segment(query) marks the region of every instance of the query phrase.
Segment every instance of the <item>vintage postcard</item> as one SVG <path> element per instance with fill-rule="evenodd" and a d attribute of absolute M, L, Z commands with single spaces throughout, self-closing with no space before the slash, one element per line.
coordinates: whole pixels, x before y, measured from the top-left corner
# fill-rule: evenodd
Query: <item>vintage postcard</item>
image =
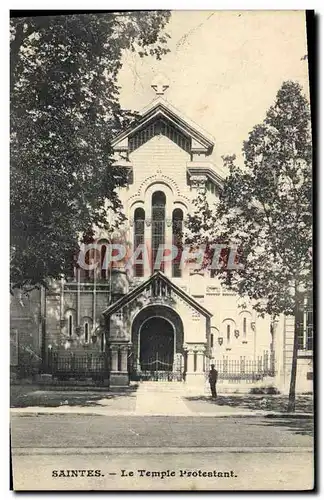
<path fill-rule="evenodd" d="M 17 491 L 89 490 L 196 491 L 311 490 L 314 486 L 313 393 L 312 177 L 312 140 L 309 69 L 312 47 L 307 43 L 311 13 L 303 11 L 162 11 L 71 13 L 12 12 L 10 21 L 11 161 L 11 289 L 10 358 L 11 404 L 10 428 L 13 489 Z"/>

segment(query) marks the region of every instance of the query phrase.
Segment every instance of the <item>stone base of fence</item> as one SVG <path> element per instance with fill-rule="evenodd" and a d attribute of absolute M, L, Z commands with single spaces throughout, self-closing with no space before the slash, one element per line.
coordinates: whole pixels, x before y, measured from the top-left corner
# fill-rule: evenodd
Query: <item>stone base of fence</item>
<path fill-rule="evenodd" d="M 110 386 L 113 387 L 121 387 L 128 386 L 130 382 L 129 381 L 129 376 L 128 372 L 117 372 L 111 371 L 110 376 Z"/>

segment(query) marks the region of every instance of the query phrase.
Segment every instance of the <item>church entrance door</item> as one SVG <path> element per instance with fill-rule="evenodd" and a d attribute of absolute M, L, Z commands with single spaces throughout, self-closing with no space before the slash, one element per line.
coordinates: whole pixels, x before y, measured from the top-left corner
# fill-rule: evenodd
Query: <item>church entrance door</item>
<path fill-rule="evenodd" d="M 161 317 L 153 317 L 145 321 L 140 328 L 140 363 L 141 371 L 152 371 L 156 372 L 160 371 L 165 372 L 172 372 L 173 368 L 175 349 L 175 334 L 173 325 L 167 320 Z"/>

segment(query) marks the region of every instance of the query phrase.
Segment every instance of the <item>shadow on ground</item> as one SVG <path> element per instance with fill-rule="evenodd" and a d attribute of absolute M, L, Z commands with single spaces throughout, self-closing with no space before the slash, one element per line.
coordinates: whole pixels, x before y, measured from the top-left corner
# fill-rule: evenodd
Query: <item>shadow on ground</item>
<path fill-rule="evenodd" d="M 294 418 L 292 419 L 288 417 L 280 419 L 276 418 L 267 418 L 267 421 L 263 421 L 262 425 L 267 427 L 271 426 L 288 428 L 287 429 L 295 434 L 313 436 L 313 431 L 314 425 L 312 419 L 298 418 Z"/>
<path fill-rule="evenodd" d="M 241 395 L 232 395 L 218 395 L 216 400 L 214 400 L 208 396 L 187 396 L 185 399 L 189 402 L 203 402 L 211 405 L 224 406 L 229 406 L 237 409 L 248 410 L 264 410 L 278 412 L 283 412 L 287 411 L 288 401 L 288 396 L 258 395 L 251 395 L 247 394 Z M 311 396 L 296 396 L 296 406 L 295 411 L 301 413 L 313 413 L 313 401 Z"/>
<path fill-rule="evenodd" d="M 130 398 L 135 397 L 137 386 L 130 387 L 126 390 L 112 391 L 97 391 L 94 389 L 77 391 L 65 388 L 61 390 L 57 389 L 53 390 L 44 390 L 44 388 L 27 386 L 16 386 L 11 386 L 10 403 L 11 408 L 38 407 L 60 407 L 66 405 L 72 406 L 93 407 L 103 406 L 100 400 L 112 400 L 121 399 L 126 397 Z"/>

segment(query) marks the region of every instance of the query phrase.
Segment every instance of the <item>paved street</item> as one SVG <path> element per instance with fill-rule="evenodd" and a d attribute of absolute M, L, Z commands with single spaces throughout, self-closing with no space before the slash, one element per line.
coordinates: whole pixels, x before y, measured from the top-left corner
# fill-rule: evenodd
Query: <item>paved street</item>
<path fill-rule="evenodd" d="M 313 467 L 312 442 L 312 424 L 310 419 L 272 419 L 253 417 L 159 417 L 68 415 L 36 415 L 31 416 L 15 415 L 11 419 L 14 484 L 15 489 L 209 489 L 308 489 L 312 487 Z M 100 477 L 62 477 L 72 470 L 99 470 Z M 199 472 L 220 471 L 221 477 L 181 477 L 182 470 Z M 151 472 L 170 470 L 173 476 L 167 478 L 143 476 L 138 471 L 142 469 Z M 53 477 L 53 470 L 64 471 L 60 477 Z M 126 470 L 128 475 L 123 476 L 122 470 Z M 230 476 L 222 477 L 223 471 Z M 130 470 L 135 476 L 129 475 Z"/>
<path fill-rule="evenodd" d="M 205 396 L 185 390 L 182 385 L 160 385 L 142 384 L 138 391 L 128 394 L 82 394 L 67 392 L 63 399 L 64 404 L 57 407 L 46 406 L 46 396 L 53 399 L 53 395 L 45 392 L 36 395 L 42 403 L 42 407 L 17 408 L 12 410 L 11 421 L 11 438 L 15 489 L 109 489 L 168 489 L 217 489 L 308 489 L 312 487 L 313 467 L 313 428 L 312 419 L 278 414 L 273 418 L 226 404 L 233 399 L 219 398 L 216 403 Z M 89 469 L 89 478 L 84 476 Z M 75 477 L 68 477 L 72 471 Z"/>
<path fill-rule="evenodd" d="M 207 447 L 231 447 L 278 446 L 282 447 L 291 446 L 300 446 L 307 447 L 312 446 L 312 420 L 280 419 L 261 418 L 255 417 L 240 418 L 230 417 L 219 418 L 201 417 L 174 417 L 106 416 L 76 415 L 63 415 L 12 416 L 12 446 L 28 448 L 50 447 L 146 447 L 184 447 L 188 446 Z"/>

